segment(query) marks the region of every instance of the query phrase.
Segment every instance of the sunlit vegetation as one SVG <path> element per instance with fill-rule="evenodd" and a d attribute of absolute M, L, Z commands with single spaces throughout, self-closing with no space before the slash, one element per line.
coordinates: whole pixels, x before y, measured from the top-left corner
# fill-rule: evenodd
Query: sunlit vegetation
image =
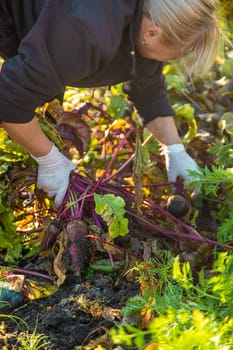
<path fill-rule="evenodd" d="M 35 186 L 37 165 L 25 150 L 11 140 L 4 130 L 0 128 L 0 236 L 1 282 L 9 284 L 15 292 L 21 291 L 27 301 L 51 295 L 64 283 L 69 273 L 84 278 L 97 269 L 138 281 L 141 293 L 129 300 L 121 311 L 123 321 L 109 332 L 113 343 L 125 347 L 121 349 L 158 350 L 189 349 L 207 350 L 232 349 L 233 316 L 233 199 L 233 49 L 229 40 L 223 56 L 217 57 L 215 65 L 207 77 L 193 81 L 185 81 L 178 64 L 168 64 L 164 67 L 170 96 L 176 115 L 176 122 L 182 139 L 188 151 L 198 162 L 200 170 L 189 183 L 178 179 L 176 183 L 168 183 L 164 166 L 164 159 L 159 149 L 159 145 L 142 126 L 138 115 L 127 101 L 120 84 L 107 89 L 86 90 L 67 87 L 63 105 L 57 100 L 38 108 L 35 112 L 42 128 L 50 138 L 76 165 L 76 170 L 71 176 L 69 189 L 59 211 L 55 210 L 53 201 Z M 30 258 L 50 261 L 49 271 L 30 273 L 46 281 L 35 282 L 24 276 L 24 267 Z M 39 349 L 48 341 L 46 336 L 27 333 L 19 339 L 20 349 Z M 223 1 L 225 14 L 228 18 L 227 35 L 232 38 L 232 1 Z M 175 207 L 180 206 L 179 196 L 185 199 L 179 212 L 171 208 L 171 197 L 177 195 Z M 84 349 L 106 349 L 99 344 L 92 343 Z M 28 346 L 33 339 L 34 345 Z"/>

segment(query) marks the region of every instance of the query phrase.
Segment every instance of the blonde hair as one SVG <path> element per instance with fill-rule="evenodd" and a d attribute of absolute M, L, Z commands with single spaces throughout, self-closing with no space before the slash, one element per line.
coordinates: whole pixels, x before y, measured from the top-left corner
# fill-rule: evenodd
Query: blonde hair
<path fill-rule="evenodd" d="M 165 45 L 173 47 L 181 47 L 181 51 L 185 53 L 189 53 L 188 57 L 182 59 L 181 62 L 185 63 L 185 67 L 188 71 L 189 75 L 202 75 L 209 71 L 217 55 L 220 45 L 221 30 L 217 14 L 218 6 L 218 0 L 144 0 L 144 13 L 152 22 L 154 24 L 161 28 L 162 32 L 161 40 Z"/>

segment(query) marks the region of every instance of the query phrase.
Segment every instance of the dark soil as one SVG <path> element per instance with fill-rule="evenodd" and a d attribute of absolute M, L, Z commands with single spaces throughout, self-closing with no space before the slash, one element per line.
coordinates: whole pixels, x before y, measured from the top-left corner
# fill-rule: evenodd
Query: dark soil
<path fill-rule="evenodd" d="M 121 321 L 120 309 L 126 302 L 129 297 L 139 293 L 139 286 L 124 279 L 96 272 L 93 277 L 83 280 L 81 283 L 78 278 L 71 277 L 60 287 L 58 292 L 46 298 L 34 300 L 26 303 L 13 310 L 6 310 L 5 314 L 17 316 L 26 322 L 29 328 L 27 332 L 32 333 L 36 328 L 36 333 L 47 335 L 49 344 L 41 348 L 47 350 L 70 350 L 75 349 L 79 345 L 83 347 L 88 344 L 93 340 L 98 344 L 98 340 L 101 336 L 106 338 L 106 343 L 108 342 L 106 349 L 118 349 L 116 346 L 112 345 L 108 336 L 108 330 Z M 0 345 L 1 349 L 18 349 L 19 347 L 17 340 L 20 334 L 24 334 L 27 330 L 24 324 L 20 321 L 14 321 L 3 317 L 0 332 Z"/>

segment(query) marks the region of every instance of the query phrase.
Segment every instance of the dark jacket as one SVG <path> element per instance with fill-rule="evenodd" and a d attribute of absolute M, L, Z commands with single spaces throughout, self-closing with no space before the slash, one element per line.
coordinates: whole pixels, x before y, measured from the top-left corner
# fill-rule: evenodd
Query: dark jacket
<path fill-rule="evenodd" d="M 22 123 L 30 121 L 34 115 L 34 109 L 55 96 L 63 93 L 65 86 L 92 87 L 111 85 L 121 82 L 125 82 L 124 89 L 128 96 L 129 100 L 133 102 L 139 113 L 146 123 L 158 116 L 172 115 L 173 113 L 166 91 L 162 71 L 162 63 L 141 57 L 135 50 L 134 44 L 135 36 L 139 28 L 142 15 L 142 0 L 14 0 L 0 0 L 0 54 L 6 58 L 1 70 L 0 87 L 0 120 L 5 122 Z"/>

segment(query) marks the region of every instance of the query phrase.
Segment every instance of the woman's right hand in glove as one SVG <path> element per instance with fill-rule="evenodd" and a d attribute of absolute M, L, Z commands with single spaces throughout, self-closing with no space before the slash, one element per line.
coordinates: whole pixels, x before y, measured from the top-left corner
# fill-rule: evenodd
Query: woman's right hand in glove
<path fill-rule="evenodd" d="M 52 148 L 48 154 L 44 156 L 40 157 L 36 157 L 32 156 L 33 160 L 34 158 L 38 164 L 38 168 L 37 187 L 43 190 L 47 193 L 49 198 L 55 197 L 55 205 L 57 209 L 60 206 L 66 193 L 69 184 L 69 180 L 71 171 L 75 169 L 75 164 L 71 161 L 60 152 L 57 147 L 53 143 Z"/>
<path fill-rule="evenodd" d="M 75 169 L 75 165 L 59 151 L 57 147 L 53 144 L 52 145 L 50 140 L 40 127 L 36 117 L 35 116 L 32 120 L 26 123 L 7 123 L 3 122 L 2 125 L 5 129 L 10 137 L 17 143 L 24 147 L 31 155 L 39 165 L 38 170 L 37 187 L 47 192 L 49 197 L 55 197 L 55 206 L 58 207 L 60 206 L 67 190 L 69 182 L 70 172 Z"/>

